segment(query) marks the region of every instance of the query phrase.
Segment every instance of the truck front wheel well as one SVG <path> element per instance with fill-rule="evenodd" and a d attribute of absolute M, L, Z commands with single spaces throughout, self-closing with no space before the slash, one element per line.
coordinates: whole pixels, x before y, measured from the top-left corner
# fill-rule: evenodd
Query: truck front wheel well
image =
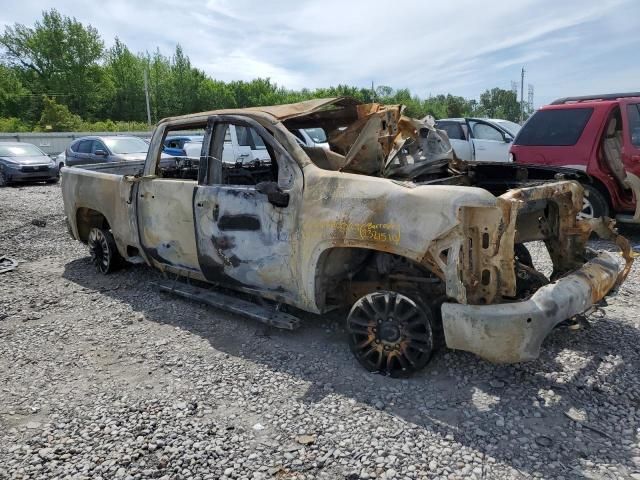
<path fill-rule="evenodd" d="M 109 230 L 110 228 L 109 224 L 105 216 L 101 213 L 95 210 L 81 206 L 76 213 L 76 223 L 79 240 L 87 244 L 90 230 L 94 227 Z"/>
<path fill-rule="evenodd" d="M 434 299 L 445 295 L 445 284 L 424 266 L 408 258 L 393 254 L 364 248 L 346 247 L 335 247 L 324 251 L 316 264 L 315 279 L 315 292 L 317 305 L 323 310 L 333 307 L 349 307 L 358 299 L 370 292 L 386 289 L 400 291 L 417 290 Z"/>

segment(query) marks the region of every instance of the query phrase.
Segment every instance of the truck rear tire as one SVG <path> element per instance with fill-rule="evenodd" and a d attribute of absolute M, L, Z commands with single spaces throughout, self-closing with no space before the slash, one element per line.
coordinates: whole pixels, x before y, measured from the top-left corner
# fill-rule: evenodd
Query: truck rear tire
<path fill-rule="evenodd" d="M 577 214 L 577 219 L 586 219 L 604 217 L 610 215 L 609 205 L 606 199 L 598 189 L 591 185 L 582 184 L 585 194 L 583 200 L 583 210 Z"/>
<path fill-rule="evenodd" d="M 113 236 L 110 231 L 105 229 L 95 227 L 90 230 L 88 238 L 88 244 L 92 262 L 98 272 L 106 275 L 122 267 L 124 261 L 118 251 Z"/>
<path fill-rule="evenodd" d="M 391 291 L 376 291 L 360 298 L 353 306 L 347 317 L 347 327 L 350 348 L 358 361 L 367 370 L 395 377 L 405 377 L 423 368 L 430 361 L 434 348 L 434 314 L 417 296 Z"/>

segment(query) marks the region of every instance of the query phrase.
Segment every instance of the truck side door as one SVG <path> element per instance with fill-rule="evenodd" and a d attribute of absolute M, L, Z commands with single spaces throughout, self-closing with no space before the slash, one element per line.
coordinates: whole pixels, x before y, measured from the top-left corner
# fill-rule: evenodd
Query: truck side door
<path fill-rule="evenodd" d="M 195 231 L 198 259 L 201 271 L 207 280 L 267 293 L 274 297 L 295 299 L 300 289 L 298 285 L 297 237 L 298 231 L 298 207 L 302 189 L 302 172 L 289 154 L 264 127 L 248 117 L 233 115 L 218 115 L 210 118 L 203 146 L 203 156 L 200 163 L 200 177 L 193 198 Z M 225 138 L 230 127 L 250 129 L 263 140 L 270 157 L 270 162 L 245 164 L 225 161 Z"/>

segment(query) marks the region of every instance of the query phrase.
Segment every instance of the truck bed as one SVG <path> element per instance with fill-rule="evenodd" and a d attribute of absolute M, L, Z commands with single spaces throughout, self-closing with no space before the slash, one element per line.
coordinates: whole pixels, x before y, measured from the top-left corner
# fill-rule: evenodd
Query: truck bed
<path fill-rule="evenodd" d="M 144 168 L 145 161 L 128 161 L 126 162 L 118 162 L 98 164 L 91 164 L 75 166 L 65 167 L 68 172 L 72 171 L 79 174 L 84 170 L 122 176 L 127 175 L 141 175 Z"/>

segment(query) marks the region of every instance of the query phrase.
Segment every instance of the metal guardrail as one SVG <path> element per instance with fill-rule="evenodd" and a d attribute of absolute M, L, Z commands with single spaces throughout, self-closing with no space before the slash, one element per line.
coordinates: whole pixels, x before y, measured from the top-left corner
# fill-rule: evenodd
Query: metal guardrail
<path fill-rule="evenodd" d="M 15 141 L 29 143 L 36 145 L 48 155 L 57 154 L 65 150 L 72 141 L 83 136 L 96 135 L 102 136 L 125 135 L 129 135 L 144 138 L 150 138 L 152 133 L 150 132 L 47 132 L 37 133 L 31 132 L 9 133 L 0 133 L 0 142 L 5 141 Z"/>
<path fill-rule="evenodd" d="M 0 133 L 0 142 L 10 142 L 8 141 L 30 143 L 36 145 L 48 155 L 55 155 L 65 150 L 72 141 L 78 138 L 86 136 L 116 136 L 120 135 L 134 136 L 142 138 L 150 138 L 152 135 L 152 131 L 132 131 L 130 132 L 30 132 Z M 196 131 L 193 132 L 181 131 L 176 133 L 182 135 L 197 135 L 203 133 Z"/>

